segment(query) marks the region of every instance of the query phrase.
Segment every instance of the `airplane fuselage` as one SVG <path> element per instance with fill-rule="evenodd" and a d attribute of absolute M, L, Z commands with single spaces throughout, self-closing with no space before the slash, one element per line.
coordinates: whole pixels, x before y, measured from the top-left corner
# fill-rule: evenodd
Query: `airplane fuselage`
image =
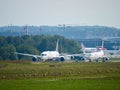
<path fill-rule="evenodd" d="M 87 59 L 94 60 L 101 58 L 104 56 L 104 51 L 102 50 L 98 51 L 89 53 L 85 53 L 85 56 Z"/>
<path fill-rule="evenodd" d="M 42 52 L 40 56 L 41 56 L 41 59 L 45 61 L 46 60 L 51 59 L 58 58 L 60 54 L 59 53 L 58 51 L 46 51 Z"/>

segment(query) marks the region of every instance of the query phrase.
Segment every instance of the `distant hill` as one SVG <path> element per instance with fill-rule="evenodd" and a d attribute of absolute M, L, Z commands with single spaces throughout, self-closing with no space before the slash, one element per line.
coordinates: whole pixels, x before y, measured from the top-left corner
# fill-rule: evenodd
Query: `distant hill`
<path fill-rule="evenodd" d="M 48 35 L 58 35 L 63 36 L 70 39 L 81 39 L 96 38 L 112 37 L 120 37 L 120 29 L 114 28 L 115 27 L 99 26 L 38 26 L 40 27 L 36 26 L 3 26 L 5 27 L 0 27 L 0 35 L 3 36 L 22 36 L 26 34 L 31 35 L 43 35 L 41 34 Z"/>

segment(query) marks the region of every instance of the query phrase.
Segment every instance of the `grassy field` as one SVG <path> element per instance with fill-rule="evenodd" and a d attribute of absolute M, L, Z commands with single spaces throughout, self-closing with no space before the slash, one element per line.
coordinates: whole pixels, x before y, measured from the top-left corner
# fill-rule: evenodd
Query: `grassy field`
<path fill-rule="evenodd" d="M 15 61 L 11 62 L 9 61 L 5 62 L 1 61 L 0 64 L 0 90 L 17 90 L 37 90 L 35 89 L 42 90 L 57 90 L 55 89 L 62 90 L 67 90 L 65 89 L 72 90 L 81 90 L 79 89 L 86 90 L 90 89 L 95 90 L 120 90 L 120 62 L 111 62 L 101 63 L 103 62 L 97 63 L 94 62 L 92 63 L 81 62 L 77 63 L 76 62 L 70 63 L 44 63 L 38 62 L 40 63 L 34 63 L 23 61 Z"/>
<path fill-rule="evenodd" d="M 7 80 L 3 81 L 3 79 L 0 83 L 0 90 L 91 90 L 89 89 L 94 90 L 120 90 L 120 80 L 111 80 L 113 79 L 108 80 L 104 79 L 106 80 L 100 79 L 90 79 L 86 80 L 88 79 L 75 80 L 77 79 L 71 80 L 72 79 L 68 80 L 49 80 L 33 79 L 23 79 L 21 80 Z"/>

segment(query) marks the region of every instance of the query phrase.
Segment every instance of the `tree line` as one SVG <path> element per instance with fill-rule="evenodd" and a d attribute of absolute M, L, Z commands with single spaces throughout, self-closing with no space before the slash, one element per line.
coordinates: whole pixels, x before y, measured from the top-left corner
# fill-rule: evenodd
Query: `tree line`
<path fill-rule="evenodd" d="M 62 53 L 79 53 L 81 52 L 81 48 L 77 41 L 73 40 L 70 40 L 65 38 L 61 36 L 53 35 L 55 36 L 49 35 L 38 35 L 34 36 L 7 36 L 9 37 L 0 36 L 0 60 L 30 60 L 31 58 L 26 56 L 16 55 L 15 56 L 14 52 L 25 53 L 38 55 L 42 52 L 48 50 L 50 51 L 55 50 L 57 39 L 59 39 L 59 52 Z"/>

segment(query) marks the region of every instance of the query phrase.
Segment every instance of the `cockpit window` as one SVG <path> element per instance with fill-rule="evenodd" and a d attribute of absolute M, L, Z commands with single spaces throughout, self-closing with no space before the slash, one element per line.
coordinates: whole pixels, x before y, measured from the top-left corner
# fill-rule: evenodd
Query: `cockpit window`
<path fill-rule="evenodd" d="M 85 53 L 91 53 L 91 51 L 85 51 Z"/>
<path fill-rule="evenodd" d="M 41 56 L 47 56 L 47 54 L 41 54 Z"/>

